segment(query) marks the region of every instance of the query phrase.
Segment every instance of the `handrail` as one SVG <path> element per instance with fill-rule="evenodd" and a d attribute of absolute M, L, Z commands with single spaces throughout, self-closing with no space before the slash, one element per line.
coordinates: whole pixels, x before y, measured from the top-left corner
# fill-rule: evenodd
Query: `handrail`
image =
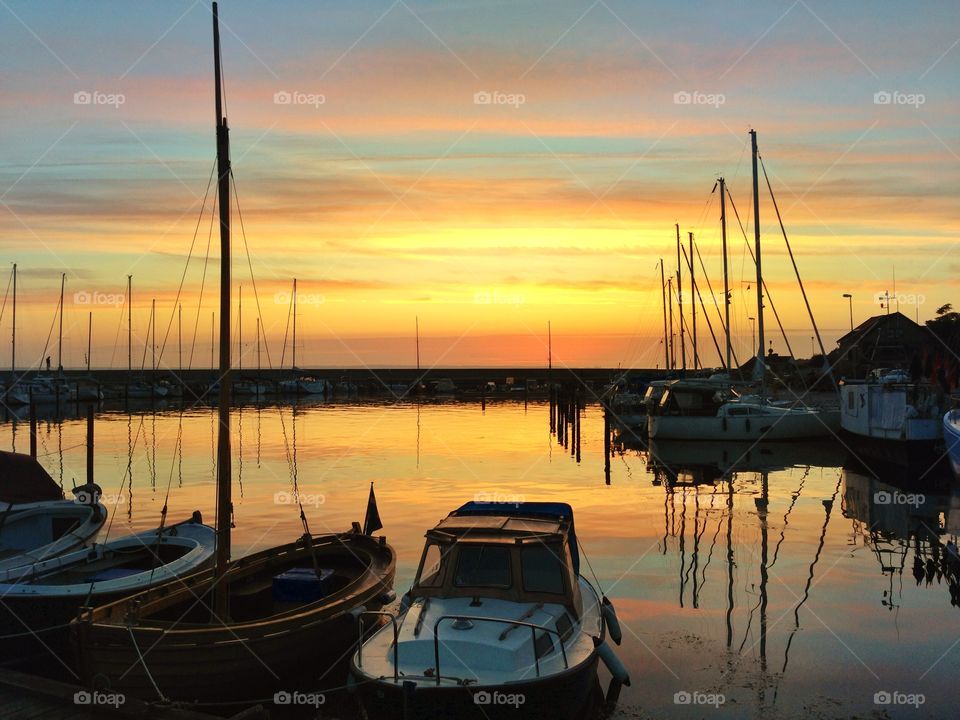
<path fill-rule="evenodd" d="M 511 620 L 500 618 L 466 615 L 443 615 L 436 620 L 433 627 L 436 683 L 439 687 L 441 677 L 440 668 L 439 645 L 439 638 L 438 629 L 441 622 L 445 620 L 465 620 L 506 624 L 513 626 L 522 626 L 531 628 L 532 648 L 535 662 L 536 676 L 540 678 L 539 659 L 536 644 L 536 631 L 540 630 L 549 634 L 556 635 L 561 649 L 565 670 L 569 667 L 563 640 L 559 632 L 553 629 L 531 623 L 518 620 Z"/>
<path fill-rule="evenodd" d="M 364 642 L 364 635 L 363 620 L 364 616 L 385 616 L 390 618 L 393 630 L 394 682 L 398 682 L 399 678 L 398 649 L 398 626 L 396 616 L 392 613 L 385 611 L 362 611 L 358 617 L 359 635 L 357 659 L 357 666 L 362 669 L 362 653 Z"/>

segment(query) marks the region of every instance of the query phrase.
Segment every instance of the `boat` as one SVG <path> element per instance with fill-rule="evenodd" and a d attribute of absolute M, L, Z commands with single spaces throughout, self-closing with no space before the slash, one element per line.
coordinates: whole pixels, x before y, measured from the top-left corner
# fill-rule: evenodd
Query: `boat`
<path fill-rule="evenodd" d="M 0 451 L 0 502 L 17 505 L 45 501 L 57 501 L 63 499 L 63 492 L 57 483 L 32 455 L 7 451 Z"/>
<path fill-rule="evenodd" d="M 754 367 L 760 378 L 759 394 L 742 395 L 718 389 L 715 382 L 708 379 L 705 384 L 695 379 L 674 381 L 668 384 L 654 413 L 648 417 L 648 431 L 651 438 L 679 440 L 747 440 L 752 441 L 806 439 L 836 435 L 840 427 L 840 411 L 807 406 L 798 399 L 794 402 L 772 401 L 766 394 L 766 372 L 764 328 L 764 288 L 761 260 L 758 178 L 758 152 L 756 131 L 751 129 L 755 247 L 754 254 L 757 276 L 757 331 L 758 341 Z M 727 367 L 730 367 L 730 329 L 728 320 L 726 325 Z M 726 238 L 725 213 L 721 210 L 722 235 Z M 814 323 L 815 334 L 820 336 Z M 726 255 L 724 251 L 724 264 L 726 268 Z"/>
<path fill-rule="evenodd" d="M 841 380 L 841 427 L 858 452 L 903 466 L 933 463 L 941 454 L 938 450 L 943 438 L 942 406 L 937 389 L 929 383 L 913 381 L 909 373 L 903 370 L 875 369 L 863 380 Z"/>
<path fill-rule="evenodd" d="M 952 409 L 945 414 L 943 418 L 943 433 L 948 455 L 954 473 L 960 480 L 960 409 Z"/>
<path fill-rule="evenodd" d="M 235 383 L 233 390 L 235 395 L 242 396 L 260 396 L 268 394 L 270 390 L 270 386 L 268 383 L 256 380 L 242 380 Z"/>
<path fill-rule="evenodd" d="M 169 392 L 169 388 L 159 383 L 153 383 L 143 380 L 136 380 L 128 383 L 125 389 L 126 397 L 132 399 L 158 399 L 166 397 Z"/>
<path fill-rule="evenodd" d="M 608 634 L 619 643 L 619 628 L 612 605 L 582 576 L 572 508 L 564 503 L 525 502 L 514 504 L 469 502 L 452 512 L 429 531 L 414 584 L 403 598 L 399 615 L 366 612 L 362 618 L 387 622 L 362 644 L 351 658 L 351 681 L 368 718 L 478 718 L 511 717 L 564 719 L 583 717 L 598 686 L 597 667 L 602 658 L 614 675 L 613 695 L 630 679 L 607 643 Z"/>
<path fill-rule="evenodd" d="M 35 376 L 22 389 L 29 399 L 39 403 L 62 402 L 70 400 L 71 390 L 64 379 L 48 376 Z"/>
<path fill-rule="evenodd" d="M 647 412 L 643 396 L 636 392 L 615 388 L 608 404 L 613 417 L 619 424 L 629 427 L 640 427 L 646 425 Z"/>
<path fill-rule="evenodd" d="M 36 652 L 45 657 L 45 651 L 68 648 L 68 625 L 81 606 L 106 603 L 202 569 L 211 563 L 215 544 L 215 530 L 203 524 L 199 511 L 183 522 L 93 545 L 21 566 L 0 571 L 0 637 L 16 639 L 17 653 L 26 656 Z M 2 646 L 8 655 L 12 652 L 10 642 Z"/>
<path fill-rule="evenodd" d="M 107 517 L 107 510 L 99 501 L 100 492 L 98 486 L 84 485 L 73 489 L 75 500 L 66 499 L 34 502 L 20 504 L 0 502 L 0 570 L 17 567 L 57 556 L 83 546 L 99 532 Z"/>
<path fill-rule="evenodd" d="M 296 362 L 297 340 L 297 279 L 294 278 L 291 296 L 292 310 L 292 358 L 291 369 L 295 377 L 278 381 L 277 386 L 278 393 L 283 394 L 305 395 L 318 394 L 328 395 L 332 389 L 326 380 L 301 375 Z"/>
<path fill-rule="evenodd" d="M 678 380 L 667 386 L 655 413 L 648 418 L 649 436 L 653 439 L 684 440 L 723 440 L 746 441 L 769 440 L 798 440 L 831 436 L 837 433 L 840 427 L 839 411 L 832 412 L 800 405 L 789 405 L 751 395 L 738 396 L 733 392 L 728 393 L 708 383 L 699 383 L 695 380 Z"/>
<path fill-rule="evenodd" d="M 231 178 L 228 128 L 222 100 L 218 4 L 212 3 L 221 271 L 220 280 L 219 387 L 216 495 L 217 541 L 213 567 L 99 607 L 83 608 L 71 623 L 71 637 L 81 677 L 89 684 L 100 683 L 129 696 L 215 704 L 255 702 L 274 693 L 293 690 L 346 660 L 357 636 L 357 615 L 363 610 L 378 610 L 395 599 L 392 591 L 397 557 L 385 537 L 372 534 L 382 527 L 371 484 L 364 524 L 354 523 L 347 532 L 312 534 L 294 483 L 292 508 L 298 508 L 305 532 L 299 539 L 240 558 L 231 558 L 232 476 L 230 398 L 232 389 L 230 291 Z"/>

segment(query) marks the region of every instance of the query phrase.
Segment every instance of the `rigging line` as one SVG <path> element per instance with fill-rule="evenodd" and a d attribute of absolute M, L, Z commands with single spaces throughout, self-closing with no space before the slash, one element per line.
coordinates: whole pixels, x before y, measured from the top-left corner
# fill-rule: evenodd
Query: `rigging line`
<path fill-rule="evenodd" d="M 726 369 L 725 361 L 719 345 L 713 330 L 709 315 L 706 310 L 699 287 L 695 287 L 696 294 L 699 299 L 703 314 L 706 321 L 722 367 Z M 687 249 L 682 247 L 684 259 L 687 261 L 688 267 L 692 268 L 693 264 L 687 254 Z M 695 297 L 694 302 L 697 301 Z M 702 369 L 702 361 L 701 366 Z"/>
<path fill-rule="evenodd" d="M 11 269 L 11 273 L 8 279 L 8 284 L 4 295 L 3 304 L 0 308 L 0 324 L 2 324 L 2 321 L 12 281 L 13 273 Z"/>
<path fill-rule="evenodd" d="M 60 307 L 60 303 L 58 300 L 57 310 L 52 319 L 50 329 L 39 360 L 39 364 L 42 370 L 43 360 L 46 356 L 49 345 L 52 337 L 52 333 L 57 321 L 58 314 L 61 312 Z"/>
<path fill-rule="evenodd" d="M 791 345 L 773 301 L 765 280 L 763 280 L 763 289 L 767 300 L 774 315 L 788 351 L 792 359 L 794 356 Z M 751 247 L 731 194 L 728 187 L 728 197 L 734 210 L 735 216 L 742 231 L 747 249 L 754 263 L 756 260 L 753 249 Z"/>
<path fill-rule="evenodd" d="M 236 208 L 248 264 L 258 315 L 262 329 L 266 328 L 263 318 L 256 281 L 253 270 L 252 264 L 252 260 L 245 231 L 240 203 L 238 195 L 237 184 L 231 167 L 230 173 L 234 194 L 235 206 Z M 272 369 L 272 361 L 270 356 L 269 345 L 264 339 L 263 345 L 268 361 L 268 369 Z"/>
<path fill-rule="evenodd" d="M 290 329 L 292 309 L 296 301 L 295 297 L 291 296 L 291 303 L 288 304 L 288 312 L 285 329 L 281 356 L 280 369 L 284 367 L 287 342 Z"/>
<path fill-rule="evenodd" d="M 758 153 L 758 157 L 771 198 L 792 265 L 795 273 L 814 332 L 825 363 L 827 356 L 818 327 L 815 320 L 795 259 L 781 216 L 775 196 L 761 156 Z M 834 385 L 836 384 L 833 377 L 832 368 L 828 365 L 828 372 Z"/>
<path fill-rule="evenodd" d="M 214 159 L 210 174 L 208 178 L 208 182 L 198 216 L 197 222 L 186 261 L 184 266 L 170 318 L 157 359 L 158 366 L 161 364 L 163 355 L 171 330 L 174 318 L 176 316 L 180 298 L 184 285 L 198 235 L 203 216 L 206 208 L 206 204 L 216 168 L 216 159 Z"/>
<path fill-rule="evenodd" d="M 123 326 L 128 299 L 124 292 L 124 302 L 121 308 L 121 314 L 118 322 L 116 335 L 110 361 L 109 367 L 113 368 L 119 341 L 120 334 Z"/>
<path fill-rule="evenodd" d="M 143 349 L 143 353 L 140 371 L 141 371 L 141 377 L 144 373 L 146 353 L 147 354 L 148 341 L 151 336 L 150 333 L 154 323 L 154 312 L 152 310 L 148 323 L 144 337 Z"/>
<path fill-rule="evenodd" d="M 712 297 L 717 298 L 713 290 L 699 249 L 699 245 L 695 245 L 696 254 L 699 260 L 703 275 L 707 282 L 708 289 Z M 715 307 L 719 318 L 720 326 L 724 331 L 729 333 L 729 329 L 725 326 L 721 312 L 718 304 L 714 302 Z M 735 364 L 739 367 L 739 361 L 731 342 L 731 350 Z M 729 298 L 725 298 L 725 302 L 729 302 Z M 709 326 L 709 317 L 707 320 Z M 704 313 L 706 317 L 705 309 Z"/>
<path fill-rule="evenodd" d="M 132 458 L 136 448 L 144 422 L 144 416 L 141 414 L 139 426 L 129 449 L 129 455 L 128 466 L 124 473 L 119 490 L 117 494 L 118 501 L 115 507 L 119 504 L 119 500 L 122 496 L 124 486 L 130 483 L 130 496 L 132 504 Z M 117 513 L 110 513 L 105 534 L 101 543 L 105 543 L 109 537 L 112 527 L 112 523 Z"/>
<path fill-rule="evenodd" d="M 214 220 L 217 214 L 218 198 L 216 193 L 213 198 L 210 222 L 208 232 L 208 239 L 201 280 L 200 292 L 198 298 L 197 309 L 189 358 L 188 359 L 187 370 L 192 369 L 192 363 L 194 355 L 199 324 L 206 276 L 209 263 L 212 237 L 212 232 L 214 225 Z"/>

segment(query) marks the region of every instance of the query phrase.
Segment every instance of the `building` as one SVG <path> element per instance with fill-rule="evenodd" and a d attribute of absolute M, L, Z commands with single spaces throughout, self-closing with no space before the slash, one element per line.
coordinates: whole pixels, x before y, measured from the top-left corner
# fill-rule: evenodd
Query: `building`
<path fill-rule="evenodd" d="M 927 328 L 918 324 L 899 311 L 871 317 L 837 340 L 838 347 L 829 356 L 838 376 L 863 377 L 870 370 L 876 368 L 900 368 L 908 370 L 923 359 L 925 348 L 929 347 L 931 337 Z"/>

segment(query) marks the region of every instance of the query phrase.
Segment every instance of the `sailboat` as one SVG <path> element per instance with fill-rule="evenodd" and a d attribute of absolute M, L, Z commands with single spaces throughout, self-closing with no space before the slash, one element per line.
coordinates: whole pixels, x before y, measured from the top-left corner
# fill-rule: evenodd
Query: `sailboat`
<path fill-rule="evenodd" d="M 301 513 L 305 533 L 298 540 L 239 559 L 231 559 L 231 525 L 232 521 L 230 405 L 231 393 L 230 213 L 231 181 L 228 127 L 222 108 L 220 41 L 217 3 L 212 4 L 219 211 L 221 248 L 218 437 L 217 450 L 217 543 L 214 567 L 120 601 L 82 611 L 70 626 L 81 673 L 86 682 L 106 681 L 113 690 L 134 696 L 217 703 L 260 699 L 315 677 L 347 655 L 357 636 L 357 615 L 364 610 L 378 610 L 393 599 L 396 554 L 383 536 L 372 537 L 381 526 L 371 485 L 364 528 L 358 523 L 344 533 L 310 534 L 305 514 Z"/>
<path fill-rule="evenodd" d="M 310 377 L 296 375 L 299 371 L 296 364 L 296 353 L 297 345 L 296 341 L 297 323 L 297 279 L 294 277 L 292 295 L 292 364 L 291 368 L 295 377 L 278 382 L 278 392 L 286 394 L 325 394 L 329 391 L 327 381 Z"/>
<path fill-rule="evenodd" d="M 243 379 L 236 382 L 233 389 L 234 394 L 238 396 L 247 396 L 258 397 L 267 394 L 270 388 L 269 384 L 261 380 L 260 345 L 260 319 L 258 316 L 257 323 L 256 344 L 257 366 L 257 376 L 253 379 Z M 241 373 L 243 352 L 242 335 L 242 296 L 238 300 L 238 332 L 240 336 L 238 344 L 240 357 L 239 361 Z"/>
<path fill-rule="evenodd" d="M 758 341 L 756 365 L 761 374 L 761 390 L 759 395 L 737 395 L 719 388 L 713 383 L 694 380 L 679 380 L 668 384 L 654 413 L 647 419 L 650 438 L 685 440 L 788 440 L 825 437 L 836 434 L 841 426 L 839 410 L 825 410 L 787 402 L 775 402 L 766 397 L 765 388 L 763 285 L 759 216 L 758 155 L 756 130 L 751 130 L 755 248 Z M 726 329 L 729 346 L 730 327 L 728 322 Z"/>
<path fill-rule="evenodd" d="M 127 304 L 128 320 L 128 382 L 125 390 L 127 399 L 152 399 L 165 397 L 169 391 L 168 387 L 157 383 L 149 382 L 142 378 L 133 380 L 132 360 L 132 275 L 128 275 L 127 294 L 126 300 Z M 151 329 L 154 322 L 155 310 L 151 309 Z"/>

